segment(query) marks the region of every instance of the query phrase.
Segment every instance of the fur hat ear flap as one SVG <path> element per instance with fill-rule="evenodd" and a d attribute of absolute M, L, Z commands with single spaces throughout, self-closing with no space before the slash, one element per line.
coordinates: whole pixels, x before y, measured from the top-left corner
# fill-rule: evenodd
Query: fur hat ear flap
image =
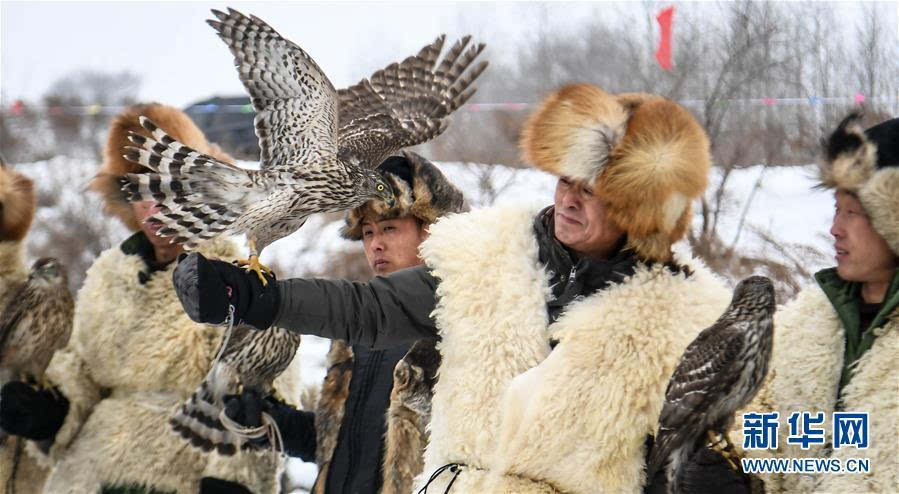
<path fill-rule="evenodd" d="M 525 160 L 550 173 L 586 183 L 593 183 L 610 160 L 615 147 L 621 139 L 625 131 L 629 113 L 617 98 L 590 84 L 572 84 L 564 87 L 546 97 L 539 107 L 526 121 L 522 130 L 520 145 Z"/>
<path fill-rule="evenodd" d="M 388 158 L 377 168 L 393 188 L 396 198 L 396 205 L 390 209 L 382 200 L 371 200 L 362 205 L 347 212 L 344 225 L 340 232 L 341 236 L 349 240 L 360 240 L 362 236 L 362 223 L 366 217 L 377 220 L 383 220 L 406 216 L 413 216 L 427 225 L 435 222 L 439 218 L 449 213 L 464 211 L 464 202 L 462 193 L 448 180 L 436 166 L 418 154 L 404 151 L 402 157 L 396 156 Z"/>
<path fill-rule="evenodd" d="M 564 87 L 546 98 L 524 126 L 521 144 L 525 159 L 540 168 L 560 176 L 593 184 L 595 194 L 605 202 L 611 220 L 627 233 L 629 246 L 644 260 L 665 262 L 671 259 L 671 245 L 683 237 L 690 223 L 691 203 L 705 191 L 711 160 L 709 142 L 704 130 L 690 113 L 675 102 L 651 94 L 637 93 L 609 94 L 590 84 L 578 84 Z"/>
<path fill-rule="evenodd" d="M 232 164 L 234 160 L 217 146 L 208 142 L 202 132 L 187 114 L 176 108 L 155 103 L 131 105 L 114 118 L 110 126 L 103 163 L 90 184 L 90 188 L 101 195 L 105 203 L 106 212 L 117 217 L 132 231 L 138 230 L 140 226 L 134 216 L 132 207 L 127 201 L 122 190 L 122 176 L 131 173 L 144 173 L 150 171 L 140 165 L 127 160 L 123 156 L 125 147 L 133 145 L 128 138 L 131 132 L 146 136 L 148 132 L 139 125 L 139 116 L 146 116 L 180 142 L 202 153 Z"/>
<path fill-rule="evenodd" d="M 615 151 L 612 161 L 599 178 L 595 192 L 606 204 L 611 219 L 628 234 L 629 245 L 644 259 L 664 262 L 671 259 L 670 245 L 684 237 L 690 222 L 692 201 L 703 193 L 706 188 L 711 161 L 709 141 L 703 129 L 688 111 L 672 101 L 658 97 L 647 97 L 633 109 L 625 134 Z"/>

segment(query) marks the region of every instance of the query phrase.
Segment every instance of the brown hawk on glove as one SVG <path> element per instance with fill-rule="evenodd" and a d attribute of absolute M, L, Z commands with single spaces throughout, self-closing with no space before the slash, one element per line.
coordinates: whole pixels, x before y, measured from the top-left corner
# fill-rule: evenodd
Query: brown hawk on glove
<path fill-rule="evenodd" d="M 251 256 L 245 263 L 266 282 L 260 271 L 269 271 L 257 261 L 265 246 L 298 230 L 312 213 L 348 210 L 374 198 L 392 203 L 395 196 L 388 183 L 373 169 L 388 156 L 405 147 L 423 143 L 441 134 L 449 124 L 447 118 L 476 92 L 470 85 L 485 70 L 486 61 L 470 67 L 485 46 L 481 43 L 466 50 L 470 37 L 461 38 L 437 64 L 444 41 L 443 36 L 400 63 L 393 63 L 351 87 L 338 91 L 305 50 L 285 39 L 259 18 L 228 9 L 227 13 L 212 10 L 217 19 L 208 21 L 234 54 L 237 70 L 257 113 L 254 122 L 261 150 L 259 170 L 243 169 L 202 154 L 178 142 L 146 118 L 140 121 L 153 137 L 133 136 L 131 141 L 140 147 L 127 147 L 126 158 L 152 169 L 154 173 L 128 175 L 126 189 L 132 201 L 154 200 L 162 211 L 147 220 L 161 226 L 159 233 L 191 249 L 204 240 L 228 232 L 247 235 Z"/>
<path fill-rule="evenodd" d="M 239 324 L 224 339 L 219 350 L 220 356 L 200 386 L 169 421 L 173 429 L 195 446 L 206 451 L 215 449 L 222 455 L 232 455 L 243 449 L 252 449 L 254 443 L 250 440 L 263 435 L 277 434 L 271 424 L 264 424 L 255 435 L 240 433 L 241 426 L 223 422 L 226 396 L 239 394 L 243 391 L 254 391 L 261 396 L 269 396 L 273 391 L 273 381 L 289 366 L 297 351 L 301 338 L 300 334 L 276 327 L 263 331 Z M 269 443 L 277 446 L 278 441 L 272 436 Z"/>
<path fill-rule="evenodd" d="M 71 334 L 74 310 L 74 300 L 69 290 L 66 271 L 55 258 L 41 258 L 35 262 L 26 281 L 12 290 L 0 315 L 0 387 L 11 381 L 32 382 L 49 389 L 49 385 L 44 380 L 44 373 L 55 351 L 65 346 Z M 5 440 L 5 433 L 0 430 L 0 444 Z"/>
<path fill-rule="evenodd" d="M 722 316 L 710 327 L 702 331 L 686 349 L 668 385 L 656 435 L 647 469 L 650 479 L 660 469 L 665 468 L 668 493 L 679 493 L 681 474 L 693 454 L 709 440 L 715 445 L 722 441 L 727 442 L 726 434 L 736 411 L 747 404 L 757 393 L 766 375 L 773 342 L 773 315 L 775 311 L 775 296 L 772 282 L 766 277 L 754 276 L 741 281 L 735 289 L 731 303 Z M 733 450 L 728 442 L 725 457 Z"/>
<path fill-rule="evenodd" d="M 68 280 L 65 268 L 54 258 L 41 258 L 34 263 L 26 281 L 12 292 L 0 316 L 0 385 L 15 379 L 40 381 L 55 351 L 67 344 L 72 329 L 74 302 L 68 287 Z"/>

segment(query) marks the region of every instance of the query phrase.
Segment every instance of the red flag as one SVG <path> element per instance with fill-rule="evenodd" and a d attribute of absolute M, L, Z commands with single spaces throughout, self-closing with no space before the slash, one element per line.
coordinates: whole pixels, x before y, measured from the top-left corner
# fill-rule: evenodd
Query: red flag
<path fill-rule="evenodd" d="M 671 49 L 672 37 L 672 23 L 674 6 L 663 9 L 656 17 L 660 27 L 660 34 L 659 45 L 655 57 L 661 67 L 665 70 L 671 71 L 672 67 L 672 54 Z"/>

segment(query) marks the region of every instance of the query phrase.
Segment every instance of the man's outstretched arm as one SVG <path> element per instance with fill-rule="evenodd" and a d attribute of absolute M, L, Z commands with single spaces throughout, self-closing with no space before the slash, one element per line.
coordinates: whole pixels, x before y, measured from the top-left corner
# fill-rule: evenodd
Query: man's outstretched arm
<path fill-rule="evenodd" d="M 436 336 L 436 329 L 430 315 L 434 308 L 436 280 L 424 266 L 409 268 L 365 283 L 340 280 L 296 279 L 277 281 L 271 276 L 264 285 L 256 274 L 224 261 L 207 259 L 197 252 L 181 258 L 173 276 L 176 292 L 186 312 L 194 321 L 221 325 L 226 319 L 231 305 L 234 309 L 234 320 L 263 330 L 273 326 L 332 339 L 343 339 L 354 345 L 383 346 Z"/>

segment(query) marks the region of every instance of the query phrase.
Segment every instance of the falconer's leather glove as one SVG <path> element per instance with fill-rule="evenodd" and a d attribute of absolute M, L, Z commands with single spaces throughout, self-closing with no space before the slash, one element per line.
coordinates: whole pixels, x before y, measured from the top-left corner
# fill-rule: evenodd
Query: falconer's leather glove
<path fill-rule="evenodd" d="M 257 329 L 268 329 L 274 321 L 280 301 L 280 295 L 274 275 L 265 274 L 268 283 L 264 286 L 255 272 L 248 271 L 231 263 L 213 259 L 207 259 L 200 253 L 181 254 L 173 276 L 175 290 L 187 315 L 196 322 L 212 324 L 220 324 L 226 321 L 229 313 L 229 305 L 234 307 L 234 324 L 245 323 Z"/>
<path fill-rule="evenodd" d="M 259 427 L 262 423 L 262 412 L 267 413 L 273 418 L 278 427 L 283 443 L 285 453 L 292 457 L 297 457 L 307 462 L 315 461 L 316 437 L 314 421 L 314 413 L 295 409 L 291 406 L 271 396 L 264 398 L 252 391 L 245 391 L 239 395 L 230 395 L 225 398 L 225 414 L 234 421 L 246 427 Z M 266 448 L 270 447 L 267 440 L 263 438 L 255 441 L 257 446 Z"/>
<path fill-rule="evenodd" d="M 3 386 L 0 392 L 0 428 L 10 434 L 20 436 L 27 439 L 41 441 L 50 440 L 54 438 L 61 427 L 69 410 L 69 401 L 57 390 L 39 390 L 24 382 L 10 382 Z"/>

